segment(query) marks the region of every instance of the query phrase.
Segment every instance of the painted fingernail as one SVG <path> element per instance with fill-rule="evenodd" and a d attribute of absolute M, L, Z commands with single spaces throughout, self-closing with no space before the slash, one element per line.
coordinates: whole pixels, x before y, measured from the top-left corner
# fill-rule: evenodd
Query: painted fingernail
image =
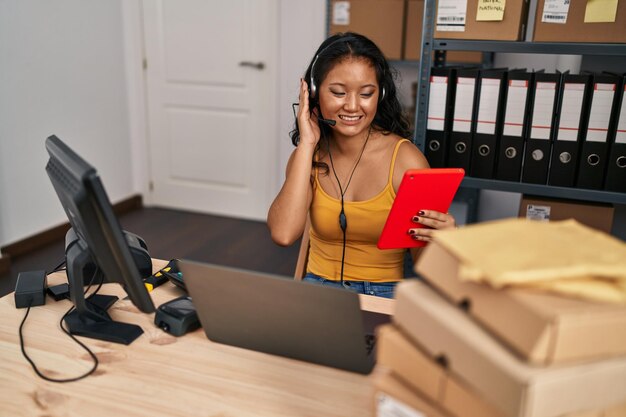
<path fill-rule="evenodd" d="M 413 235 L 417 232 L 415 230 L 411 229 L 409 231 L 408 229 L 408 233 L 409 235 Z"/>
<path fill-rule="evenodd" d="M 415 222 L 419 222 L 419 218 L 418 216 L 414 216 L 413 218 L 412 216 L 412 221 Z"/>
<path fill-rule="evenodd" d="M 424 215 L 425 214 L 424 211 L 419 211 L 418 214 L 420 215 Z"/>

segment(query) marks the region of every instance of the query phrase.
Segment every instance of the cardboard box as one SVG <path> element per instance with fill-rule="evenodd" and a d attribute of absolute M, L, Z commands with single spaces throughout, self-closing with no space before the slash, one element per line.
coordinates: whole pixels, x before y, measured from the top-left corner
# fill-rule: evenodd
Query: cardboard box
<path fill-rule="evenodd" d="M 626 356 L 573 366 L 540 368 L 528 365 L 517 358 L 462 311 L 419 280 L 407 280 L 398 285 L 396 292 L 396 311 L 392 321 L 432 357 L 441 358 L 448 366 L 451 373 L 471 383 L 476 392 L 508 416 L 529 417 L 552 417 L 594 410 L 602 410 L 626 402 Z M 510 319 L 509 325 L 516 328 L 517 322 Z M 603 343 L 601 338 L 595 343 Z"/>
<path fill-rule="evenodd" d="M 374 399 L 373 403 L 374 411 L 373 416 L 386 417 L 451 417 L 426 400 L 393 375 L 392 371 L 388 369 L 377 367 L 371 377 L 374 388 Z"/>
<path fill-rule="evenodd" d="M 545 221 L 552 220 L 564 220 L 572 218 L 585 225 L 610 234 L 612 229 L 614 214 L 614 208 L 612 205 L 596 203 L 580 202 L 528 196 L 523 195 L 520 204 L 519 217 Z"/>
<path fill-rule="evenodd" d="M 586 9 L 587 1 L 570 1 L 566 22 L 564 23 L 552 23 L 542 22 L 545 0 L 539 0 L 538 3 L 535 19 L 533 40 L 538 41 L 561 42 L 588 42 L 611 43 L 626 43 L 626 2 L 622 1 L 618 3 L 615 22 L 585 23 L 584 20 Z"/>
<path fill-rule="evenodd" d="M 496 290 L 486 285 L 459 281 L 458 276 L 460 261 L 436 242 L 431 242 L 425 249 L 416 265 L 416 271 L 454 303 L 465 307 L 468 313 L 527 362 L 540 365 L 596 359 L 611 356 L 626 355 L 626 305 L 601 303 L 518 289 Z"/>
<path fill-rule="evenodd" d="M 465 21 L 464 31 L 439 31 L 435 25 L 434 39 L 463 39 L 486 40 L 506 40 L 515 41 L 524 39 L 528 7 L 529 0 L 507 0 L 506 4 L 503 19 L 502 21 L 476 21 L 477 12 L 479 0 L 468 0 Z"/>
<path fill-rule="evenodd" d="M 436 404 L 445 411 L 457 417 L 503 417 L 504 414 L 489 404 L 480 396 L 465 382 L 452 375 L 441 365 L 437 363 L 401 332 L 396 326 L 386 325 L 378 328 L 377 345 L 377 364 L 390 368 L 398 378 Z"/>
<path fill-rule="evenodd" d="M 406 31 L 405 32 L 404 60 L 420 60 L 422 37 L 423 18 L 424 4 L 424 0 L 408 0 L 407 11 L 405 18 Z M 464 51 L 446 51 L 446 63 L 482 63 L 482 52 Z"/>
<path fill-rule="evenodd" d="M 331 4 L 330 27 L 330 34 L 349 31 L 358 33 L 366 36 L 374 42 L 380 48 L 387 59 L 398 60 L 402 58 L 404 0 L 361 0 L 341 1 L 333 0 Z"/>

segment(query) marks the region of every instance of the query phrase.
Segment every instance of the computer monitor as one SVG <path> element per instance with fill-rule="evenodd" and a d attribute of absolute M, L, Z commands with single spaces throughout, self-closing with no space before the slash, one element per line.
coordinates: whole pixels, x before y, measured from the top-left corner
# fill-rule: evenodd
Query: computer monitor
<path fill-rule="evenodd" d="M 91 257 L 99 270 L 103 272 L 109 282 L 117 282 L 121 284 L 131 300 L 142 312 L 149 313 L 154 312 L 154 305 L 140 275 L 103 186 L 95 169 L 57 137 L 53 135 L 47 138 L 46 147 L 49 157 L 46 170 L 71 225 L 79 238 L 77 250 L 81 252 L 67 267 L 71 301 L 75 304 L 75 310 L 64 319 L 69 331 L 73 334 L 119 343 L 129 344 L 144 332 L 139 326 L 113 321 L 106 311 L 116 301 L 117 297 L 96 295 L 85 300 L 84 285 L 81 272 L 76 270 L 83 265 L 80 256 Z"/>

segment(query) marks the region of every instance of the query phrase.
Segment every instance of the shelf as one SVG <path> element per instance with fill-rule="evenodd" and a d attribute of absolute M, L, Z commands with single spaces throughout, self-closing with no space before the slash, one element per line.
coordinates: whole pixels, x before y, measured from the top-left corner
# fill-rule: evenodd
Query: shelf
<path fill-rule="evenodd" d="M 581 43 L 530 42 L 518 41 L 492 41 L 470 40 L 442 39 L 433 39 L 432 46 L 432 50 L 452 50 L 475 51 L 501 52 L 518 53 L 553 54 L 576 55 L 591 55 L 614 56 L 626 55 L 626 44 Z"/>
<path fill-rule="evenodd" d="M 600 190 L 595 190 L 553 186 L 537 184 L 521 183 L 469 177 L 465 177 L 461 185 L 462 187 L 489 190 L 512 192 L 539 196 L 570 199 L 599 202 L 617 204 L 626 204 L 626 193 L 622 193 Z"/>

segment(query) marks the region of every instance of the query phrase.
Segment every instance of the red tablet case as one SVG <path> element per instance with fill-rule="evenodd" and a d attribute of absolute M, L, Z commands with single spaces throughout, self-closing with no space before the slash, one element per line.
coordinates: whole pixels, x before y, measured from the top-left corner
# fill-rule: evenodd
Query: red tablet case
<path fill-rule="evenodd" d="M 418 215 L 419 210 L 433 210 L 446 213 L 450 206 L 458 188 L 465 174 L 462 168 L 434 168 L 432 169 L 406 170 L 377 245 L 378 249 L 395 249 L 400 248 L 423 247 L 427 242 L 414 240 L 408 233 L 408 229 L 427 227 L 412 221 L 412 217 Z"/>

